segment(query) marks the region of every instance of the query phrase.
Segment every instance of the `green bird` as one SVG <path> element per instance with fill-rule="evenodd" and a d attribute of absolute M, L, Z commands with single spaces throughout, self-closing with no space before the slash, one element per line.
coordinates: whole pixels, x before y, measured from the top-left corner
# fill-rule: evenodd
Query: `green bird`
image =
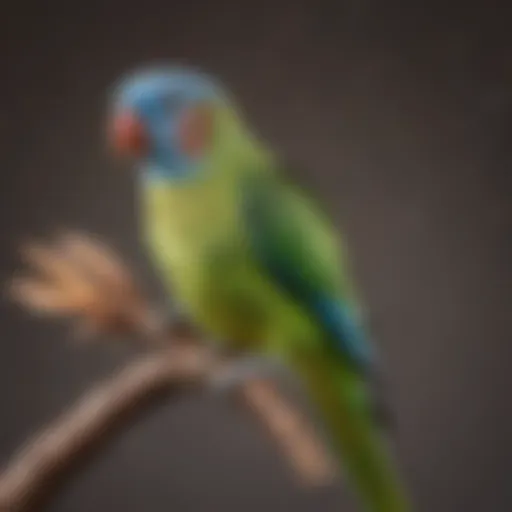
<path fill-rule="evenodd" d="M 357 490 L 365 510 L 372 512 L 405 512 L 411 509 L 376 412 L 378 404 L 375 393 L 376 357 L 364 329 L 343 242 L 317 201 L 289 178 L 290 173 L 279 157 L 253 132 L 229 91 L 212 77 L 197 70 L 172 65 L 137 71 L 123 78 L 115 87 L 110 115 L 111 141 L 118 153 L 134 160 L 137 169 L 138 199 L 144 241 L 166 287 L 188 317 L 225 348 L 243 353 L 277 357 L 298 375 L 323 420 L 337 458 Z"/>

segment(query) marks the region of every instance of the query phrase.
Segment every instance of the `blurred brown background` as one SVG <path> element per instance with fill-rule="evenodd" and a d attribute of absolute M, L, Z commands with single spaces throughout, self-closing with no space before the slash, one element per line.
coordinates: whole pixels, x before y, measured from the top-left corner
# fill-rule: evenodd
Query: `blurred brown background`
<path fill-rule="evenodd" d="M 116 170 L 104 151 L 102 126 L 107 87 L 124 71 L 152 59 L 185 59 L 223 78 L 240 98 L 256 127 L 282 152 L 303 164 L 311 180 L 334 209 L 352 245 L 357 271 L 392 380 L 393 398 L 399 421 L 398 451 L 420 511 L 453 512 L 512 511 L 512 416 L 509 391 L 511 385 L 512 185 L 511 157 L 512 87 L 510 16 L 503 4 L 478 2 L 472 7 L 454 2 L 416 2 L 340 1 L 334 8 L 314 2 L 176 2 L 147 0 L 143 2 L 53 3 L 12 4 L 2 12 L 3 33 L 0 133 L 2 152 L 0 196 L 0 277 L 5 281 L 17 266 L 16 244 L 26 235 L 47 233 L 56 226 L 80 227 L 105 235 L 153 280 L 137 241 L 131 176 Z M 121 437 L 48 508 L 53 512 L 124 511 L 317 511 L 354 510 L 344 487 L 307 494 L 296 488 L 284 465 L 253 424 L 223 403 L 205 396 L 156 411 Z M 96 379 L 106 375 L 132 355 L 127 347 L 108 345 L 81 350 L 65 343 L 66 330 L 58 325 L 40 323 L 5 303 L 0 309 L 0 460 L 2 464 L 26 436 L 67 406 Z"/>

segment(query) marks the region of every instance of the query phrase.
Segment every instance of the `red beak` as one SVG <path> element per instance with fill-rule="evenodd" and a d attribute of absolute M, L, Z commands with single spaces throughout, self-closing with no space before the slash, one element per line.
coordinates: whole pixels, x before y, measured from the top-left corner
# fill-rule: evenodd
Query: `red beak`
<path fill-rule="evenodd" d="M 142 123 L 132 111 L 124 111 L 115 115 L 110 128 L 110 134 L 111 142 L 115 150 L 120 154 L 124 156 L 135 157 L 140 156 L 146 151 L 148 144 L 145 130 Z"/>

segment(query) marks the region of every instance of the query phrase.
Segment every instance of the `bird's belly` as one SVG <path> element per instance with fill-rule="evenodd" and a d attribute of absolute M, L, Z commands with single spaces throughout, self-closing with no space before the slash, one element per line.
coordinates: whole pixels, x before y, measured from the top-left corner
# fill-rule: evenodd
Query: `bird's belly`
<path fill-rule="evenodd" d="M 191 320 L 216 339 L 228 343 L 233 348 L 249 347 L 266 337 L 265 333 L 271 323 L 270 312 L 266 303 L 271 291 L 253 267 L 239 254 L 233 253 L 224 260 L 217 258 L 191 265 L 184 271 L 183 265 L 173 273 L 173 293 L 188 312 Z"/>

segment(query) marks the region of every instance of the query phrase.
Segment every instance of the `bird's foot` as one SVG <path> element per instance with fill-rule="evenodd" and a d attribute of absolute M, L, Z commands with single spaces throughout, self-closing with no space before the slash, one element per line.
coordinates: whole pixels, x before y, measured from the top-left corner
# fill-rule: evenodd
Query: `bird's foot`
<path fill-rule="evenodd" d="M 236 359 L 222 370 L 216 373 L 212 378 L 210 382 L 211 389 L 216 393 L 223 394 L 231 392 L 250 380 L 257 379 L 275 379 L 283 371 L 275 361 L 268 358 L 253 356 L 248 356 L 238 359 Z"/>

